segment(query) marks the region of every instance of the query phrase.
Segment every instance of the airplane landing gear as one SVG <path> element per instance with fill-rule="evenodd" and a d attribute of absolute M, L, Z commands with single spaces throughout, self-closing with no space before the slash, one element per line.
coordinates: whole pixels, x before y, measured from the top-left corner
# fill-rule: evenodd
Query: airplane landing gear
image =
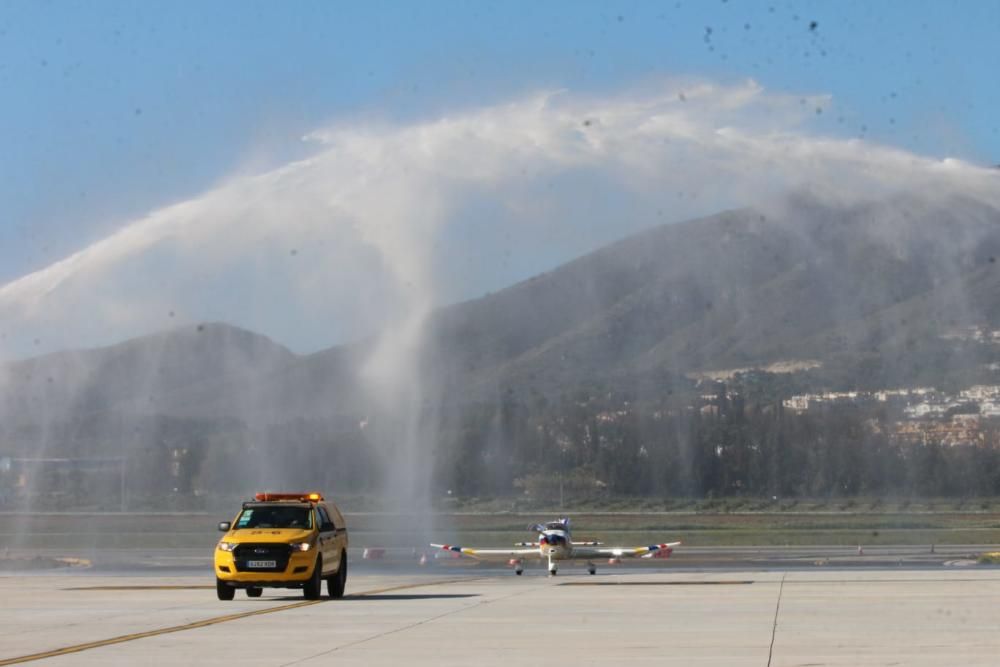
<path fill-rule="evenodd" d="M 548 564 L 548 568 L 549 576 L 556 576 L 558 569 L 557 563 L 552 560 L 550 555 Z"/>
<path fill-rule="evenodd" d="M 524 570 L 523 561 L 515 559 L 511 561 L 511 565 L 513 565 L 515 574 L 518 575 L 522 575 Z"/>
<path fill-rule="evenodd" d="M 587 566 L 587 570 L 590 575 L 595 575 L 596 573 L 596 565 L 592 563 L 588 563 Z"/>

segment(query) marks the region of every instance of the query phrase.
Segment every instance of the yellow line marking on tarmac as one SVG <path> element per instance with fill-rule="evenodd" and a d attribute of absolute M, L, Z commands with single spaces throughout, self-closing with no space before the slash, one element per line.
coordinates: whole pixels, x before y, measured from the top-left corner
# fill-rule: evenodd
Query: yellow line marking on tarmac
<path fill-rule="evenodd" d="M 68 591 L 127 591 L 132 590 L 139 591 L 162 590 L 199 590 L 203 589 L 207 590 L 215 588 L 209 585 L 105 585 L 103 586 L 69 587 L 61 590 Z"/>
<path fill-rule="evenodd" d="M 330 599 L 304 601 L 210 618 L 186 624 L 162 628 L 94 641 L 6 659 L 0 659 L 0 667 L 51 658 L 155 636 L 191 630 L 256 616 L 321 604 Z M 470 581 L 477 578 L 456 578 L 445 580 L 401 585 L 369 590 L 344 596 L 348 598 L 375 595 L 400 590 Z M 95 587 L 69 590 L 120 590 L 126 587 Z M 157 587 L 133 587 L 138 589 L 159 588 Z M 158 587 L 169 589 L 186 587 Z M 193 586 L 185 588 L 202 588 Z"/>
<path fill-rule="evenodd" d="M 753 580 L 709 580 L 705 581 L 598 581 L 568 582 L 557 584 L 560 586 L 687 586 L 710 585 L 747 585 L 755 583 Z"/>

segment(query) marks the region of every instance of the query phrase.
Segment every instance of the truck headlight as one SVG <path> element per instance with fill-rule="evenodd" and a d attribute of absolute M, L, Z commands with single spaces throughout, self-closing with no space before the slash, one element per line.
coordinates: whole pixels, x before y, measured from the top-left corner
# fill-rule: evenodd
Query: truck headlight
<path fill-rule="evenodd" d="M 303 552 L 311 550 L 312 544 L 309 542 L 302 542 L 300 543 L 290 543 L 289 545 L 293 551 L 299 551 Z"/>
<path fill-rule="evenodd" d="M 217 546 L 218 550 L 228 552 L 232 552 L 237 545 L 236 543 L 220 541 Z"/>

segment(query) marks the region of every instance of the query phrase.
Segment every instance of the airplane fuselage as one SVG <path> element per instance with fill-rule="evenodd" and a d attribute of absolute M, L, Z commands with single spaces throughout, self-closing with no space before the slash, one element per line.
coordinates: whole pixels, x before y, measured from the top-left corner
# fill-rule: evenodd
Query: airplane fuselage
<path fill-rule="evenodd" d="M 568 560 L 573 558 L 573 547 L 570 533 L 568 529 L 547 529 L 539 536 L 539 547 L 540 555 L 550 561 L 561 560 Z"/>

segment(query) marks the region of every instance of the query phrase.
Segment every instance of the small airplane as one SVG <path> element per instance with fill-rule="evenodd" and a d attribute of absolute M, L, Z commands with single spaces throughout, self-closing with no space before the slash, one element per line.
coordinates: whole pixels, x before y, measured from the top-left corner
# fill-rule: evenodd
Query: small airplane
<path fill-rule="evenodd" d="M 549 576 L 555 576 L 558 571 L 558 561 L 586 560 L 589 574 L 596 574 L 596 559 L 607 558 L 609 564 L 619 564 L 623 557 L 667 558 L 681 542 L 674 542 L 635 547 L 606 547 L 600 542 L 572 542 L 569 518 L 563 518 L 546 524 L 536 524 L 527 528 L 539 534 L 538 541 L 517 543 L 514 549 L 480 549 L 441 544 L 431 544 L 432 547 L 478 559 L 492 559 L 507 558 L 517 575 L 523 574 L 525 558 L 534 557 L 547 559 Z"/>

